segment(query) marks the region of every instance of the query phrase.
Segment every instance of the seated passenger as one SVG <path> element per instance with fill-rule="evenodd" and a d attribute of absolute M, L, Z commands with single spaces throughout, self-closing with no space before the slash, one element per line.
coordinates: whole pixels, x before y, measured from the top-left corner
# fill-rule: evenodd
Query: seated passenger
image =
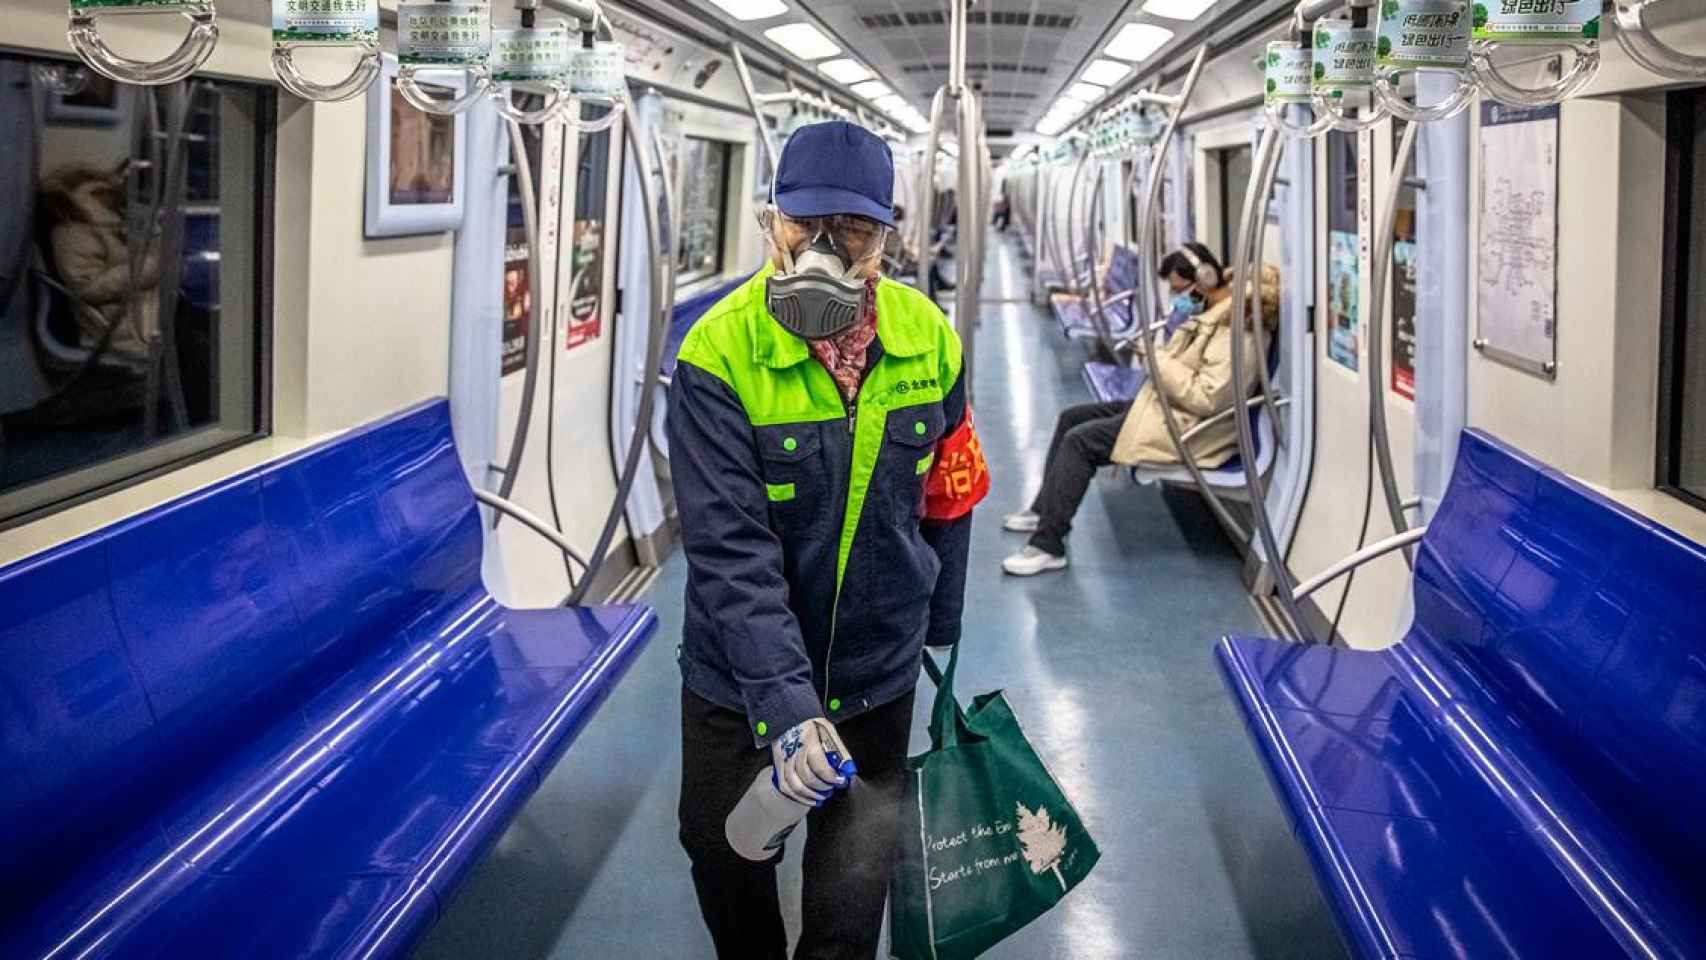
<path fill-rule="evenodd" d="M 1146 382 L 1132 401 L 1084 404 L 1067 408 L 1059 416 L 1046 459 L 1041 487 L 1028 509 L 1004 517 L 1004 529 L 1032 533 L 1026 547 L 1002 561 L 1006 573 L 1027 576 L 1067 567 L 1065 540 L 1074 515 L 1097 468 L 1110 464 L 1176 465 L 1178 457 L 1165 426 L 1154 382 Z M 1258 376 L 1253 362 L 1259 362 L 1256 338 L 1246 331 L 1246 355 L 1253 359 L 1244 384 L 1236 390 L 1232 384 L 1231 345 L 1232 279 L 1205 245 L 1191 242 L 1164 258 L 1159 271 L 1175 295 L 1166 340 L 1157 349 L 1154 368 L 1176 413 L 1181 434 L 1249 394 Z M 1236 453 L 1236 425 L 1229 419 L 1190 440 L 1192 457 L 1205 469 L 1220 466 Z M 1262 319 L 1271 329 L 1278 317 L 1278 269 L 1264 264 L 1259 284 Z"/>

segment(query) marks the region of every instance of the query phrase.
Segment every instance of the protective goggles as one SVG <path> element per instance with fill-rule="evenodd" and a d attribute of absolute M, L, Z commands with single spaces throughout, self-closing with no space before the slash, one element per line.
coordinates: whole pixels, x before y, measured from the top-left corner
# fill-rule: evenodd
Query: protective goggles
<path fill-rule="evenodd" d="M 761 226 L 781 247 L 785 242 L 791 253 L 797 255 L 805 250 L 820 236 L 826 237 L 838 256 L 849 266 L 870 261 L 881 256 L 889 233 L 889 227 L 870 219 L 854 215 L 836 215 L 807 218 L 794 218 L 781 213 L 775 206 L 766 204 L 759 208 L 758 217 Z"/>

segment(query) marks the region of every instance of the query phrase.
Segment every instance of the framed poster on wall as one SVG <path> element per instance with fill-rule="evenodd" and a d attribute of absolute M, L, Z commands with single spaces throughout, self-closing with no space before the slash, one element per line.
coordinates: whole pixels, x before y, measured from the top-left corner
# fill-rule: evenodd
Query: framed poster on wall
<path fill-rule="evenodd" d="M 1557 221 L 1559 106 L 1521 107 L 1494 102 L 1482 102 L 1479 140 L 1480 164 L 1476 349 L 1487 357 L 1550 379 L 1556 374 Z"/>
<path fill-rule="evenodd" d="M 1354 373 L 1359 369 L 1361 324 L 1360 319 L 1360 262 L 1357 234 L 1333 229 L 1329 234 L 1328 263 L 1328 291 L 1329 337 L 1327 348 L 1330 359 Z"/>
<path fill-rule="evenodd" d="M 1415 400 L 1415 376 L 1417 265 L 1417 245 L 1413 241 L 1399 240 L 1394 242 L 1392 253 L 1391 314 L 1392 322 L 1391 365 L 1391 390 L 1396 394 L 1410 400 Z"/>

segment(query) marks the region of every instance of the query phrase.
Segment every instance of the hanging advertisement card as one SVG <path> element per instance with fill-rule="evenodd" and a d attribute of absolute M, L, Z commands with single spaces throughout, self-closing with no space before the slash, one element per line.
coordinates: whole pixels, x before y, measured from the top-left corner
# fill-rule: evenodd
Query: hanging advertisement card
<path fill-rule="evenodd" d="M 1556 340 L 1558 136 L 1559 106 L 1519 107 L 1493 102 L 1481 104 L 1477 309 L 1478 333 L 1473 345 L 1488 357 L 1548 378 L 1555 376 Z"/>
<path fill-rule="evenodd" d="M 1415 375 L 1414 364 L 1416 341 L 1417 246 L 1413 241 L 1394 241 L 1392 256 L 1392 300 L 1391 389 L 1396 394 L 1410 400 L 1415 400 Z"/>
<path fill-rule="evenodd" d="M 603 261 L 603 221 L 584 219 L 575 221 L 573 239 L 573 286 L 569 300 L 569 315 L 564 338 L 564 349 L 569 350 L 595 339 L 600 335 L 602 314 L 600 291 L 604 274 Z"/>
<path fill-rule="evenodd" d="M 1329 358 L 1354 373 L 1359 370 L 1361 323 L 1359 311 L 1359 252 L 1357 234 L 1333 229 L 1329 234 L 1328 264 Z"/>
<path fill-rule="evenodd" d="M 503 335 L 501 373 L 506 375 L 522 370 L 526 365 L 526 351 L 532 311 L 528 247 L 524 231 L 511 229 L 506 246 L 503 291 Z"/>

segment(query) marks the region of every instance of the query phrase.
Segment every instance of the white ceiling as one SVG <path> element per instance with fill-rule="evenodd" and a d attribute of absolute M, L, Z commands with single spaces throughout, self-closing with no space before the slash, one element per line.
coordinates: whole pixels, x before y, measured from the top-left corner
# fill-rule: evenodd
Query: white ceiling
<path fill-rule="evenodd" d="M 1077 3 L 1060 0 L 984 0 L 972 7 L 968 29 L 968 79 L 981 86 L 987 126 L 992 130 L 1029 131 L 1067 87 L 1125 23 L 1137 21 L 1160 23 L 1182 36 L 1216 15 L 1213 9 L 1196 22 L 1167 21 L 1141 12 L 1142 0 L 1105 0 L 1099 3 Z M 692 6 L 761 47 L 771 47 L 761 32 L 777 25 L 801 20 L 818 24 L 848 53 L 865 63 L 927 117 L 932 97 L 947 80 L 949 6 L 938 0 L 785 0 L 790 10 L 779 16 L 748 22 L 735 22 L 706 0 L 689 0 Z M 1165 59 L 1178 42 L 1178 38 L 1150 59 Z"/>

